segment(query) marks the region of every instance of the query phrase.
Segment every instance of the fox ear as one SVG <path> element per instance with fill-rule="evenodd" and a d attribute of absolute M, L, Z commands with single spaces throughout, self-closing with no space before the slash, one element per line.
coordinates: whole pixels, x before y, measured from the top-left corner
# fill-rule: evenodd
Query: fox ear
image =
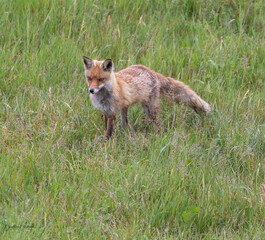
<path fill-rule="evenodd" d="M 92 68 L 93 64 L 93 60 L 85 56 L 83 56 L 83 61 L 85 70 L 87 70 L 91 68 Z"/>
<path fill-rule="evenodd" d="M 111 59 L 107 59 L 102 63 L 101 67 L 102 66 L 103 71 L 105 71 L 109 72 L 113 71 L 114 65 L 112 60 Z"/>

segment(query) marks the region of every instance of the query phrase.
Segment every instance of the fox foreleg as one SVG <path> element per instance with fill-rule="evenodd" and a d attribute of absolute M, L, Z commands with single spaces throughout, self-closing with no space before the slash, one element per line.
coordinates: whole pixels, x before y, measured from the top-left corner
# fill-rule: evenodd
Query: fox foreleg
<path fill-rule="evenodd" d="M 107 125 L 106 136 L 108 140 L 111 136 L 113 131 L 115 119 L 116 119 L 116 116 L 112 115 L 114 116 L 107 116 Z"/>
<path fill-rule="evenodd" d="M 123 128 L 125 128 L 127 126 L 128 122 L 127 114 L 128 108 L 123 108 L 121 112 L 121 123 Z"/>

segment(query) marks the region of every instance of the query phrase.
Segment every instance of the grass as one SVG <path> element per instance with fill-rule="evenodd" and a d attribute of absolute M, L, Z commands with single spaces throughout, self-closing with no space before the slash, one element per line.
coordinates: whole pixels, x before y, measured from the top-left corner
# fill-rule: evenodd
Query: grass
<path fill-rule="evenodd" d="M 0 131 L 1 135 L 0 158 L 0 239 L 263 239 L 265 234 L 265 212 L 264 208 L 265 190 L 265 142 L 264 138 L 265 126 L 265 41 L 264 4 L 262 0 L 231 0 L 205 1 L 201 0 L 153 1 L 128 0 L 106 1 L 74 1 L 29 0 L 11 1 L 3 0 L 0 6 L 0 52 Z M 129 116 L 137 134 L 133 139 L 129 128 L 122 132 L 118 118 L 113 138 L 109 141 L 104 141 L 104 125 L 99 112 L 91 105 L 83 72 L 82 55 L 100 59 L 112 58 L 117 71 L 133 64 L 143 64 L 157 71 L 189 84 L 198 94 L 212 105 L 213 111 L 209 117 L 201 117 L 182 105 L 176 105 L 163 101 L 161 114 L 162 130 L 160 135 L 156 135 L 153 126 L 147 126 L 143 110 L 137 105 L 129 109 Z"/>

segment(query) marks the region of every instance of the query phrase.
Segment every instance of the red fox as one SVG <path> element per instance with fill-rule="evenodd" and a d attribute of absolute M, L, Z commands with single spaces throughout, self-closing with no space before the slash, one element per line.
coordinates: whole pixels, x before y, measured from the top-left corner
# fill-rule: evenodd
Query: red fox
<path fill-rule="evenodd" d="M 88 85 L 93 106 L 103 112 L 105 116 L 106 132 L 106 136 L 108 139 L 112 136 L 114 122 L 118 113 L 121 112 L 121 116 L 122 126 L 124 127 L 128 124 L 127 113 L 128 107 L 136 103 L 141 103 L 145 113 L 153 122 L 159 131 L 160 125 L 159 117 L 160 101 L 160 93 L 176 102 L 182 102 L 192 108 L 198 113 L 205 112 L 207 115 L 211 110 L 210 105 L 202 99 L 188 86 L 181 82 L 169 77 L 166 77 L 142 65 L 134 65 L 122 70 L 118 72 L 114 72 L 114 65 L 112 60 L 108 59 L 101 61 L 93 60 L 84 56 L 83 58 L 83 62 L 85 70 L 85 75 Z"/>

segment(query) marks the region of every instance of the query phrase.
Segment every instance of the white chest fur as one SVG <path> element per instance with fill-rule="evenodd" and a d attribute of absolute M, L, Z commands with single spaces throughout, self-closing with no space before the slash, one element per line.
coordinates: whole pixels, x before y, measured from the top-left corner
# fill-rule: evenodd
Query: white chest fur
<path fill-rule="evenodd" d="M 95 94 L 90 94 L 90 96 L 93 106 L 103 112 L 104 114 L 109 115 L 113 115 L 115 112 L 115 104 L 114 106 L 115 99 L 113 95 L 108 91 L 104 88 L 97 93 Z"/>

